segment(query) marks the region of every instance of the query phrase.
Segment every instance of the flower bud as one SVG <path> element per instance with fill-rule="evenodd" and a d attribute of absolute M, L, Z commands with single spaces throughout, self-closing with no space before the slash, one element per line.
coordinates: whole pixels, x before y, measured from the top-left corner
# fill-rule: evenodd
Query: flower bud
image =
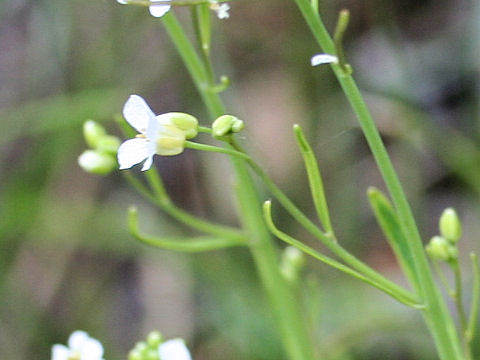
<path fill-rule="evenodd" d="M 130 351 L 128 356 L 128 360 L 143 360 L 143 357 L 141 352 L 135 349 L 134 349 Z"/>
<path fill-rule="evenodd" d="M 427 253 L 433 260 L 444 261 L 448 261 L 456 258 L 458 255 L 455 248 L 448 242 L 448 240 L 440 236 L 433 236 L 426 248 Z"/>
<path fill-rule="evenodd" d="M 244 127 L 244 122 L 236 117 L 231 115 L 222 115 L 213 122 L 212 127 L 212 135 L 216 138 L 220 138 L 231 133 L 240 132 Z"/>
<path fill-rule="evenodd" d="M 305 264 L 305 258 L 303 253 L 297 248 L 292 246 L 287 246 L 282 255 L 281 265 L 280 266 L 280 270 L 283 276 L 288 280 L 292 282 L 297 281 L 299 273 L 303 268 Z"/>
<path fill-rule="evenodd" d="M 184 131 L 173 125 L 160 125 L 157 135 L 156 142 L 156 153 L 163 156 L 176 155 L 182 153 L 184 149 L 185 140 L 186 136 Z"/>
<path fill-rule="evenodd" d="M 83 125 L 83 132 L 85 140 L 89 147 L 96 149 L 100 140 L 106 135 L 106 131 L 105 130 L 101 125 L 96 122 L 92 120 L 87 120 Z"/>
<path fill-rule="evenodd" d="M 106 135 L 101 138 L 98 141 L 96 149 L 99 151 L 107 153 L 112 155 L 116 155 L 121 142 L 120 139 L 115 136 L 110 135 Z"/>
<path fill-rule="evenodd" d="M 440 234 L 449 241 L 454 244 L 458 242 L 462 234 L 462 228 L 461 223 L 458 216 L 456 212 L 453 208 L 446 208 L 443 212 L 440 218 L 439 223 Z"/>
<path fill-rule="evenodd" d="M 146 353 L 144 357 L 144 360 L 161 360 L 159 356 L 158 349 L 153 349 L 149 348 Z"/>
<path fill-rule="evenodd" d="M 166 118 L 169 118 L 169 122 L 177 127 L 181 130 L 185 132 L 186 139 L 190 139 L 196 137 L 198 133 L 198 120 L 194 116 L 184 113 L 176 112 L 167 113 L 163 114 L 157 116 L 157 118 L 161 117 L 160 121 Z"/>
<path fill-rule="evenodd" d="M 95 150 L 86 150 L 79 156 L 78 160 L 78 164 L 82 167 L 84 171 L 100 175 L 106 175 L 113 171 L 117 167 L 117 163 L 115 159 L 112 155 Z"/>
<path fill-rule="evenodd" d="M 146 354 L 146 353 L 148 350 L 149 349 L 146 343 L 147 342 L 141 341 L 136 343 L 134 349 L 131 351 L 134 351 L 138 353 L 142 356 L 142 359 Z"/>
<path fill-rule="evenodd" d="M 163 339 L 163 338 L 160 332 L 158 331 L 153 331 L 149 333 L 147 337 L 147 345 L 151 348 L 155 348 L 156 350 L 161 343 L 162 343 Z"/>

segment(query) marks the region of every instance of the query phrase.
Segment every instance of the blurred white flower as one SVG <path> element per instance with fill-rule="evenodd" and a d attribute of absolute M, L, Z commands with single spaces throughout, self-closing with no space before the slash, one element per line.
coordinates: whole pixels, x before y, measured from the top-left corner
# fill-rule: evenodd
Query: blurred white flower
<path fill-rule="evenodd" d="M 137 137 L 126 141 L 121 144 L 118 150 L 117 156 L 120 169 L 127 169 L 145 160 L 142 171 L 148 170 L 151 166 L 153 162 L 153 157 L 155 154 L 167 156 L 180 154 L 184 149 L 184 145 L 187 133 L 171 122 L 176 113 L 169 113 L 156 116 L 142 97 L 135 95 L 131 95 L 125 104 L 123 110 L 123 114 L 127 122 L 140 133 Z"/>
<path fill-rule="evenodd" d="M 162 4 L 152 4 L 149 7 L 150 14 L 155 17 L 161 17 L 167 13 L 170 9 L 172 5 L 165 4 L 164 0 Z M 123 4 L 128 4 L 128 0 L 117 0 L 118 3 Z M 153 3 L 158 2 L 155 0 L 150 0 L 151 3 Z"/>
<path fill-rule="evenodd" d="M 183 340 L 179 338 L 175 339 L 172 339 L 165 342 L 160 345 L 158 351 L 161 360 L 190 360 L 192 359 L 188 349 L 185 344 Z"/>
<path fill-rule="evenodd" d="M 106 175 L 115 169 L 117 166 L 114 155 L 113 155 L 95 150 L 86 150 L 80 155 L 78 159 L 78 163 L 83 170 L 87 172 L 102 175 Z"/>
<path fill-rule="evenodd" d="M 52 355 L 51 360 L 103 360 L 103 347 L 99 341 L 88 336 L 87 332 L 81 331 L 75 331 L 70 336 L 68 340 L 68 347 L 63 345 L 57 344 L 52 347 Z"/>
<path fill-rule="evenodd" d="M 221 19 L 226 19 L 230 17 L 229 13 L 230 7 L 227 3 L 219 4 L 217 0 L 210 0 L 210 9 L 216 12 L 218 18 Z"/>
<path fill-rule="evenodd" d="M 338 59 L 337 56 L 332 55 L 328 54 L 316 54 L 318 55 L 314 55 L 311 59 L 311 65 L 314 66 L 331 63 L 338 63 Z"/>

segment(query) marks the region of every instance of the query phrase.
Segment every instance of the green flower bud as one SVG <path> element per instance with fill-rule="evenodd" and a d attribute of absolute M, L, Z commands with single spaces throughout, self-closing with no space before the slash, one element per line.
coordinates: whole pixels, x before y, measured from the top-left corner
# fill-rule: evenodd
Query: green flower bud
<path fill-rule="evenodd" d="M 148 347 L 146 343 L 147 342 L 142 341 L 136 343 L 134 348 L 133 351 L 135 351 L 139 353 L 142 357 L 143 360 L 143 356 L 144 358 L 149 348 Z"/>
<path fill-rule="evenodd" d="M 454 248 L 448 241 L 448 240 L 440 236 L 433 236 L 426 248 L 427 253 L 433 260 L 444 261 L 448 261 L 454 259 L 457 255 Z"/>
<path fill-rule="evenodd" d="M 93 149 L 97 148 L 99 141 L 106 135 L 106 131 L 105 130 L 101 125 L 96 122 L 92 120 L 87 120 L 83 125 L 83 132 L 85 140 L 89 147 L 93 148 Z"/>
<path fill-rule="evenodd" d="M 82 153 L 78 159 L 78 163 L 83 170 L 87 172 L 96 174 L 101 175 L 106 175 L 113 171 L 113 170 L 117 168 L 117 162 L 114 156 L 109 154 L 94 150 L 87 150 Z"/>
<path fill-rule="evenodd" d="M 158 116 L 163 117 L 170 117 L 170 123 L 175 126 L 184 131 L 186 139 L 190 139 L 196 137 L 198 133 L 198 120 L 194 116 L 184 113 L 174 112 L 163 114 Z"/>
<path fill-rule="evenodd" d="M 280 270 L 283 276 L 288 280 L 292 282 L 296 281 L 300 272 L 305 265 L 305 257 L 303 253 L 298 248 L 291 246 L 287 246 L 282 255 L 281 265 L 280 266 Z"/>
<path fill-rule="evenodd" d="M 145 355 L 144 360 L 160 360 L 160 359 L 158 351 L 158 347 L 157 349 L 148 349 Z"/>
<path fill-rule="evenodd" d="M 213 122 L 212 127 L 212 136 L 216 138 L 220 138 L 231 133 L 240 132 L 244 127 L 244 122 L 234 116 L 230 115 L 222 115 Z"/>
<path fill-rule="evenodd" d="M 116 155 L 121 142 L 120 139 L 115 136 L 110 135 L 106 135 L 101 138 L 98 141 L 96 149 L 102 152 L 104 152 L 112 155 Z"/>
<path fill-rule="evenodd" d="M 462 228 L 461 223 L 458 216 L 456 212 L 453 208 L 446 208 L 443 212 L 440 218 L 439 223 L 440 234 L 449 241 L 454 244 L 458 242 L 462 234 Z"/>
<path fill-rule="evenodd" d="M 158 331 L 153 331 L 149 333 L 147 337 L 147 345 L 151 348 L 157 349 L 160 344 L 162 343 L 163 339 L 163 338 L 160 332 Z"/>
<path fill-rule="evenodd" d="M 128 360 L 143 360 L 143 358 L 142 353 L 138 351 L 135 349 L 134 349 L 130 351 L 128 356 Z"/>
<path fill-rule="evenodd" d="M 176 155 L 182 153 L 184 149 L 185 139 L 186 135 L 184 131 L 177 127 L 173 125 L 162 125 L 159 129 L 157 134 L 156 143 L 156 153 L 160 155 L 165 156 Z"/>

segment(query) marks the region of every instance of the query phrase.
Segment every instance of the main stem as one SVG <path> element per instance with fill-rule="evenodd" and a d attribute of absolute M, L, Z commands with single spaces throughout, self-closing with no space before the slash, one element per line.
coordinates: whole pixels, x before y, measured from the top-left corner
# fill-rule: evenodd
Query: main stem
<path fill-rule="evenodd" d="M 426 305 L 423 315 L 429 329 L 434 339 L 441 360 L 459 360 L 464 359 L 460 343 L 453 320 L 439 291 L 435 284 L 423 247 L 420 235 L 407 199 L 372 117 L 352 77 L 346 74 L 336 65 L 331 65 L 342 88 L 360 123 L 361 127 L 392 198 L 413 259 L 415 264 L 415 271 L 418 277 L 418 290 Z M 314 11 L 308 0 L 295 0 L 319 45 L 326 53 L 335 54 L 335 47 L 319 16 Z"/>
<path fill-rule="evenodd" d="M 293 291 L 281 275 L 279 271 L 279 261 L 273 241 L 263 220 L 260 202 L 256 193 L 254 184 L 244 161 L 232 157 L 236 178 L 237 193 L 239 201 L 240 216 L 244 226 L 250 238 L 249 246 L 263 285 L 266 290 L 269 299 L 277 322 L 284 346 L 290 359 L 295 360 L 312 360 L 314 356 L 313 346 L 303 320 L 303 316 L 299 303 L 295 298 Z M 207 73 L 204 66 L 174 15 L 170 12 L 163 17 L 163 22 L 182 59 L 190 73 L 212 119 L 225 114 L 225 108 L 219 96 L 210 90 Z"/>

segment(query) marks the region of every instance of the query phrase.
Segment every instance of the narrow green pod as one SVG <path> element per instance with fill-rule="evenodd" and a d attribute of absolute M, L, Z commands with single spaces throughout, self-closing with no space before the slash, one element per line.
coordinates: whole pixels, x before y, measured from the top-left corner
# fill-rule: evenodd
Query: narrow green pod
<path fill-rule="evenodd" d="M 399 263 L 412 285 L 414 285 L 416 289 L 418 285 L 418 278 L 415 272 L 415 266 L 406 240 L 401 229 L 397 216 L 393 207 L 389 200 L 381 191 L 374 187 L 370 187 L 367 192 L 371 207 L 375 215 L 376 219 L 382 230 Z"/>

